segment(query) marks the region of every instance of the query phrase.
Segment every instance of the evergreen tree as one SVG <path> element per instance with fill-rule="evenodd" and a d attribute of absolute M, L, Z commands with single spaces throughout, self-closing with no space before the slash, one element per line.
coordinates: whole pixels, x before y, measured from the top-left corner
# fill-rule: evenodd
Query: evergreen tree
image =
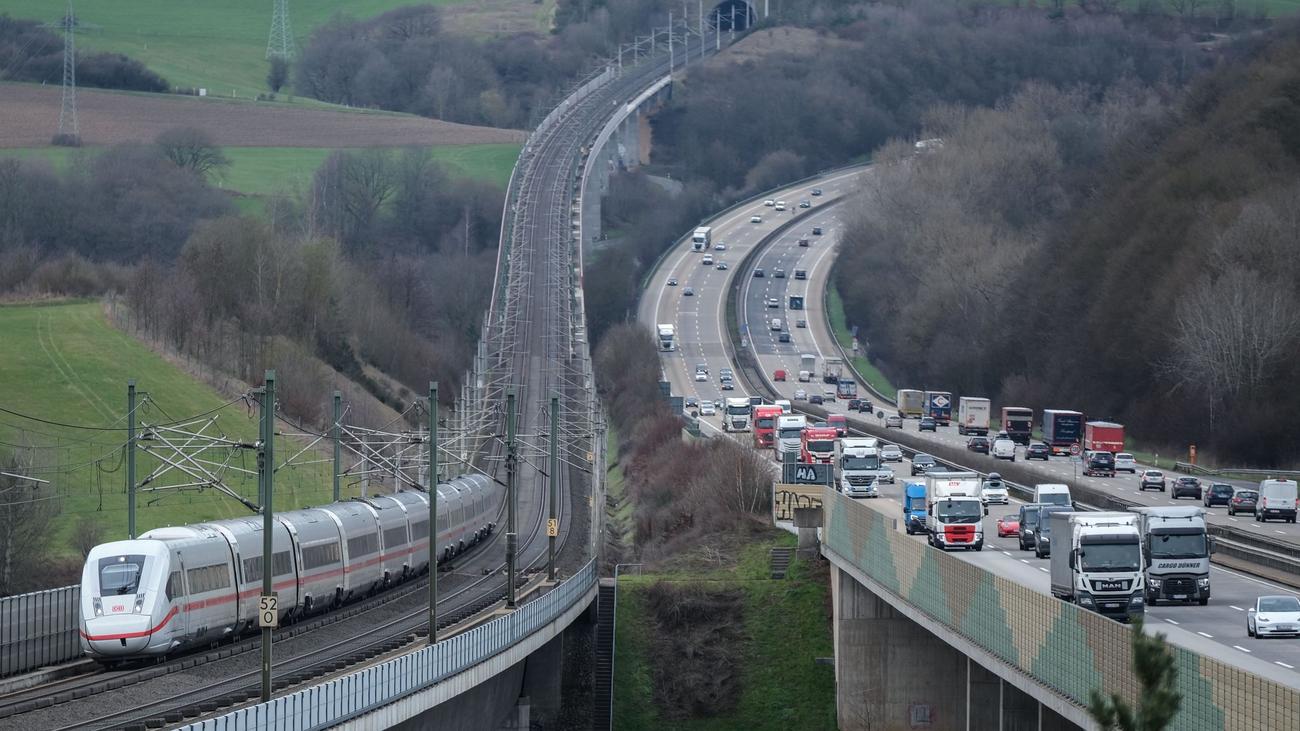
<path fill-rule="evenodd" d="M 1141 687 L 1136 711 L 1116 693 L 1107 697 L 1095 689 L 1091 692 L 1089 712 L 1103 731 L 1162 731 L 1170 726 L 1180 707 L 1182 696 L 1176 689 L 1177 675 L 1174 656 L 1163 634 L 1144 634 L 1142 619 L 1134 618 L 1132 625 L 1133 668 Z"/>

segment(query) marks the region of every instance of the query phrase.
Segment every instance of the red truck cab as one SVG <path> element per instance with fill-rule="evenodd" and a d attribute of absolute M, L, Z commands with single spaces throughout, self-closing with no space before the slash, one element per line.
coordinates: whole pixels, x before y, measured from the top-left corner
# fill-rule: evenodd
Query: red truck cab
<path fill-rule="evenodd" d="M 782 407 L 774 405 L 762 405 L 754 407 L 753 414 L 754 423 L 753 432 L 756 446 L 760 448 L 773 448 L 777 423 L 777 417 L 783 413 Z"/>
<path fill-rule="evenodd" d="M 835 445 L 838 434 L 834 427 L 805 427 L 802 432 L 801 452 L 800 461 L 806 463 L 818 463 L 833 464 L 835 455 Z"/>
<path fill-rule="evenodd" d="M 832 414 L 827 417 L 827 422 L 829 426 L 835 429 L 838 437 L 843 437 L 848 435 L 847 426 L 847 420 L 846 416 L 839 414 Z"/>

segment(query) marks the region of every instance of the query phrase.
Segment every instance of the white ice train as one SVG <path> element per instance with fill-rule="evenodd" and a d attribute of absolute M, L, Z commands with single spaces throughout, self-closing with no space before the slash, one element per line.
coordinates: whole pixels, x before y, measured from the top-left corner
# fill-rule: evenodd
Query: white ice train
<path fill-rule="evenodd" d="M 95 547 L 88 555 L 81 582 L 81 645 L 88 656 L 103 661 L 163 655 L 185 647 L 211 643 L 256 627 L 264 566 L 262 517 L 250 517 L 150 530 L 135 540 L 112 542 Z M 281 621 L 329 608 L 393 584 L 428 569 L 428 499 L 424 492 L 408 491 L 275 514 L 273 545 L 273 579 Z M 438 485 L 437 555 L 440 563 L 492 533 L 505 489 L 484 476 L 473 474 Z"/>

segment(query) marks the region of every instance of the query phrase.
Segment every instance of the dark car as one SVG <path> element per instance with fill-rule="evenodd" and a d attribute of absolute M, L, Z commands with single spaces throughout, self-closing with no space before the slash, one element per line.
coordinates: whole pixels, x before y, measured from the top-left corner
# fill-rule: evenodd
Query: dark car
<path fill-rule="evenodd" d="M 1232 485 L 1224 483 L 1213 483 L 1206 490 L 1204 494 L 1204 507 L 1211 507 L 1219 504 L 1230 507 L 1236 489 Z"/>
<path fill-rule="evenodd" d="M 1050 447 L 1046 444 L 1041 442 L 1032 442 L 1027 447 L 1025 456 L 1025 460 L 1040 459 L 1045 461 L 1049 460 L 1051 453 Z"/>
<path fill-rule="evenodd" d="M 1034 534 L 1039 518 L 1039 510 L 1047 505 L 1040 503 L 1029 503 L 1021 506 L 1019 510 L 1019 528 L 1018 541 L 1020 550 L 1032 550 L 1034 546 Z"/>
<path fill-rule="evenodd" d="M 809 397 L 809 404 L 819 405 L 824 404 L 824 397 L 819 394 L 814 394 Z"/>
<path fill-rule="evenodd" d="M 778 337 L 778 342 L 783 343 L 791 343 L 791 337 L 788 332 L 781 332 Z"/>
<path fill-rule="evenodd" d="M 986 454 L 989 454 L 990 444 L 989 439 L 984 436 L 972 436 L 967 440 L 966 448 L 970 451 Z"/>
<path fill-rule="evenodd" d="M 1050 514 L 1058 512 L 1072 512 L 1072 508 L 1067 506 L 1048 505 L 1039 510 L 1039 520 L 1034 532 L 1034 546 L 1035 556 L 1040 559 L 1049 557 L 1051 553 L 1051 525 Z M 1068 550 L 1068 543 L 1066 549 Z"/>
<path fill-rule="evenodd" d="M 812 229 L 812 234 L 817 236 L 823 235 L 823 228 L 820 226 L 814 226 Z"/>
<path fill-rule="evenodd" d="M 937 462 L 933 456 L 923 453 L 919 453 L 913 456 L 911 467 L 911 476 L 923 474 L 928 470 L 937 466 Z"/>
<path fill-rule="evenodd" d="M 798 247 L 808 248 L 810 243 L 809 239 L 805 237 L 801 237 L 798 241 Z"/>
<path fill-rule="evenodd" d="M 1113 453 L 1100 451 L 1090 453 L 1086 460 L 1084 474 L 1090 476 L 1115 477 L 1115 465 Z"/>
<path fill-rule="evenodd" d="M 937 421 L 931 417 L 921 417 L 918 427 L 918 431 L 926 431 L 937 432 Z"/>
<path fill-rule="evenodd" d="M 856 398 L 848 400 L 847 409 L 851 411 L 858 411 L 861 400 Z"/>
<path fill-rule="evenodd" d="M 866 413 L 868 414 L 872 413 L 874 409 L 873 404 L 868 400 L 864 399 L 859 402 L 857 410 L 862 413 Z"/>
<path fill-rule="evenodd" d="M 764 270 L 760 268 L 756 268 L 753 273 L 753 278 L 764 278 L 765 274 Z"/>
<path fill-rule="evenodd" d="M 1199 479 L 1188 476 L 1176 478 L 1172 487 L 1172 498 L 1177 499 L 1181 497 L 1190 497 L 1197 500 L 1202 499 L 1202 491 Z"/>
<path fill-rule="evenodd" d="M 1234 515 L 1240 511 L 1244 511 L 1248 513 L 1253 513 L 1256 508 L 1258 500 L 1258 490 L 1242 489 L 1235 492 L 1232 497 L 1228 507 L 1228 511 L 1229 515 Z"/>

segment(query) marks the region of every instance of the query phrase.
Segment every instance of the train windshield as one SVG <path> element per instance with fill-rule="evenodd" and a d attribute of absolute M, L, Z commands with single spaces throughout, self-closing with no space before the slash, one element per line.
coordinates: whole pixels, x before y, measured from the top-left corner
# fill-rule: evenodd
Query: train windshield
<path fill-rule="evenodd" d="M 137 590 L 142 572 L 145 559 L 145 555 L 125 555 L 101 559 L 99 563 L 100 596 L 135 594 Z"/>

